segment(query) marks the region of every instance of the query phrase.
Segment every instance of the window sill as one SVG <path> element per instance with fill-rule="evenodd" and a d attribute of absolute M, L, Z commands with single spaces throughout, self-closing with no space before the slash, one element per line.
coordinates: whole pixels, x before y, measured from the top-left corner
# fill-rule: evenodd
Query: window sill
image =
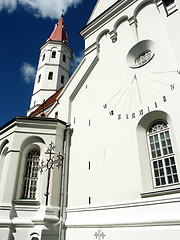
<path fill-rule="evenodd" d="M 149 192 L 142 193 L 141 196 L 143 198 L 156 196 L 160 196 L 170 194 L 180 193 L 180 188 L 172 188 L 170 189 L 171 188 L 162 190 L 156 190 Z"/>
<path fill-rule="evenodd" d="M 17 205 L 40 205 L 40 202 L 36 200 L 30 199 L 16 199 L 18 200 L 13 200 L 13 203 Z"/>

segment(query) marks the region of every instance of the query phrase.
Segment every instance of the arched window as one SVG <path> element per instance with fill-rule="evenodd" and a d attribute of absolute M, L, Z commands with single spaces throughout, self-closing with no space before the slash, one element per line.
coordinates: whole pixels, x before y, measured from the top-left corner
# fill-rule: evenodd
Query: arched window
<path fill-rule="evenodd" d="M 52 58 L 56 58 L 56 51 L 53 51 L 52 54 Z"/>
<path fill-rule="evenodd" d="M 52 80 L 53 78 L 53 72 L 49 72 L 48 79 L 48 80 Z"/>
<path fill-rule="evenodd" d="M 64 84 L 64 75 L 61 75 L 61 83 Z"/>
<path fill-rule="evenodd" d="M 25 171 L 23 188 L 22 197 L 24 199 L 35 199 L 36 197 L 37 183 L 38 177 L 38 173 L 39 159 L 40 155 L 39 151 L 35 150 L 32 150 L 27 154 L 26 161 Z"/>
<path fill-rule="evenodd" d="M 179 182 L 175 160 L 175 154 L 173 149 L 168 123 L 163 120 L 159 120 L 154 122 L 153 122 L 148 129 L 147 134 L 147 135 L 149 150 L 151 165 L 152 173 L 154 184 L 155 187 L 173 184 Z"/>
<path fill-rule="evenodd" d="M 41 73 L 38 77 L 38 84 L 40 82 L 41 78 Z"/>
<path fill-rule="evenodd" d="M 168 6 L 174 3 L 176 1 L 172 0 L 163 0 L 163 4 L 166 6 Z"/>
<path fill-rule="evenodd" d="M 63 54 L 63 62 L 66 62 L 66 56 L 67 55 Z"/>

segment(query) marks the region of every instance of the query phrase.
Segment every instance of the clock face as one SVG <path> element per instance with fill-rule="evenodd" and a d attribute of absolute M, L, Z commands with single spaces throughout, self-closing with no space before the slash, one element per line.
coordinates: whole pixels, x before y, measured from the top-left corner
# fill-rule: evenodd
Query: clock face
<path fill-rule="evenodd" d="M 118 120 L 122 120 L 123 119 L 127 120 L 131 119 L 135 119 L 151 111 L 159 109 L 162 104 L 166 104 L 173 93 L 176 87 L 176 83 L 180 76 L 180 72 L 175 69 L 171 70 L 155 71 L 150 71 L 146 72 L 144 68 L 145 67 L 142 67 L 129 71 L 128 75 L 125 80 L 120 81 L 119 88 L 106 100 L 108 101 L 104 103 L 103 108 L 108 112 L 109 116 L 114 117 Z"/>

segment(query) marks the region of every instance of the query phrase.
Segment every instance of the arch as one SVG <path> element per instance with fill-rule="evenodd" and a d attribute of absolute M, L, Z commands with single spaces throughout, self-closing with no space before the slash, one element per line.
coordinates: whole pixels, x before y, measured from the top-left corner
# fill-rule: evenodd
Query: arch
<path fill-rule="evenodd" d="M 19 161 L 20 162 L 19 169 L 20 169 L 18 182 L 17 187 L 17 191 L 16 198 L 18 199 L 22 197 L 24 184 L 24 180 L 26 165 L 26 159 L 28 154 L 31 150 L 38 151 L 39 151 L 40 155 L 40 159 L 43 159 L 46 148 L 45 141 L 40 137 L 35 135 L 33 136 L 27 137 L 22 143 L 20 148 Z"/>
<path fill-rule="evenodd" d="M 110 30 L 106 29 L 102 31 L 98 36 L 96 40 L 97 45 L 98 44 L 102 38 L 104 36 L 108 34 L 110 32 L 108 31 Z"/>
<path fill-rule="evenodd" d="M 30 240 L 39 240 L 40 235 L 38 233 L 34 232 L 30 234 Z"/>
<path fill-rule="evenodd" d="M 0 147 L 0 156 L 2 152 L 4 147 L 5 147 L 5 145 L 9 143 L 9 140 L 5 139 L 2 143 Z"/>
<path fill-rule="evenodd" d="M 136 7 L 134 11 L 133 16 L 136 18 L 138 14 L 139 14 L 142 9 L 151 4 L 154 4 L 154 1 L 152 0 L 145 0 L 143 1 Z"/>
<path fill-rule="evenodd" d="M 155 185 L 154 182 L 154 175 L 153 177 L 154 172 L 152 171 L 151 156 L 147 133 L 152 123 L 159 120 L 163 121 L 167 123 L 168 123 L 170 130 L 171 130 L 173 130 L 172 121 L 170 117 L 166 112 L 162 111 L 153 111 L 149 113 L 148 113 L 142 117 L 137 126 L 137 137 L 138 143 L 139 157 L 141 169 L 142 182 L 143 186 L 143 191 L 144 193 L 156 191 L 157 192 L 158 190 Z M 173 135 L 172 131 L 171 132 L 171 136 L 173 139 Z"/>
<path fill-rule="evenodd" d="M 5 139 L 2 143 L 0 147 L 0 183 L 2 178 L 3 172 L 3 170 L 6 159 L 6 157 L 8 153 L 9 149 L 8 144 L 9 144 L 9 140 Z"/>
<path fill-rule="evenodd" d="M 128 20 L 128 17 L 126 16 L 122 16 L 122 17 L 118 19 L 115 23 L 113 28 L 114 30 L 115 32 L 119 26 L 124 22 Z"/>

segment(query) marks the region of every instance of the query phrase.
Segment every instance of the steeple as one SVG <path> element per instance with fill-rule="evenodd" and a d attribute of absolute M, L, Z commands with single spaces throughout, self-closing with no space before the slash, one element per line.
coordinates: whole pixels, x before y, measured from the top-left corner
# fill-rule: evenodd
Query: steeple
<path fill-rule="evenodd" d="M 70 73 L 70 69 L 72 57 L 72 51 L 69 46 L 67 35 L 64 22 L 63 15 L 55 26 L 50 36 L 45 43 L 41 48 L 40 58 L 35 81 L 33 93 L 31 100 L 30 108 L 28 112 L 28 116 L 32 111 L 34 111 L 50 97 L 66 84 L 69 79 Z"/>
<path fill-rule="evenodd" d="M 54 29 L 52 33 L 47 41 L 49 40 L 54 41 L 59 41 L 64 43 L 68 45 L 69 46 L 67 35 L 64 22 L 63 16 L 63 14 L 57 24 L 56 23 Z"/>

